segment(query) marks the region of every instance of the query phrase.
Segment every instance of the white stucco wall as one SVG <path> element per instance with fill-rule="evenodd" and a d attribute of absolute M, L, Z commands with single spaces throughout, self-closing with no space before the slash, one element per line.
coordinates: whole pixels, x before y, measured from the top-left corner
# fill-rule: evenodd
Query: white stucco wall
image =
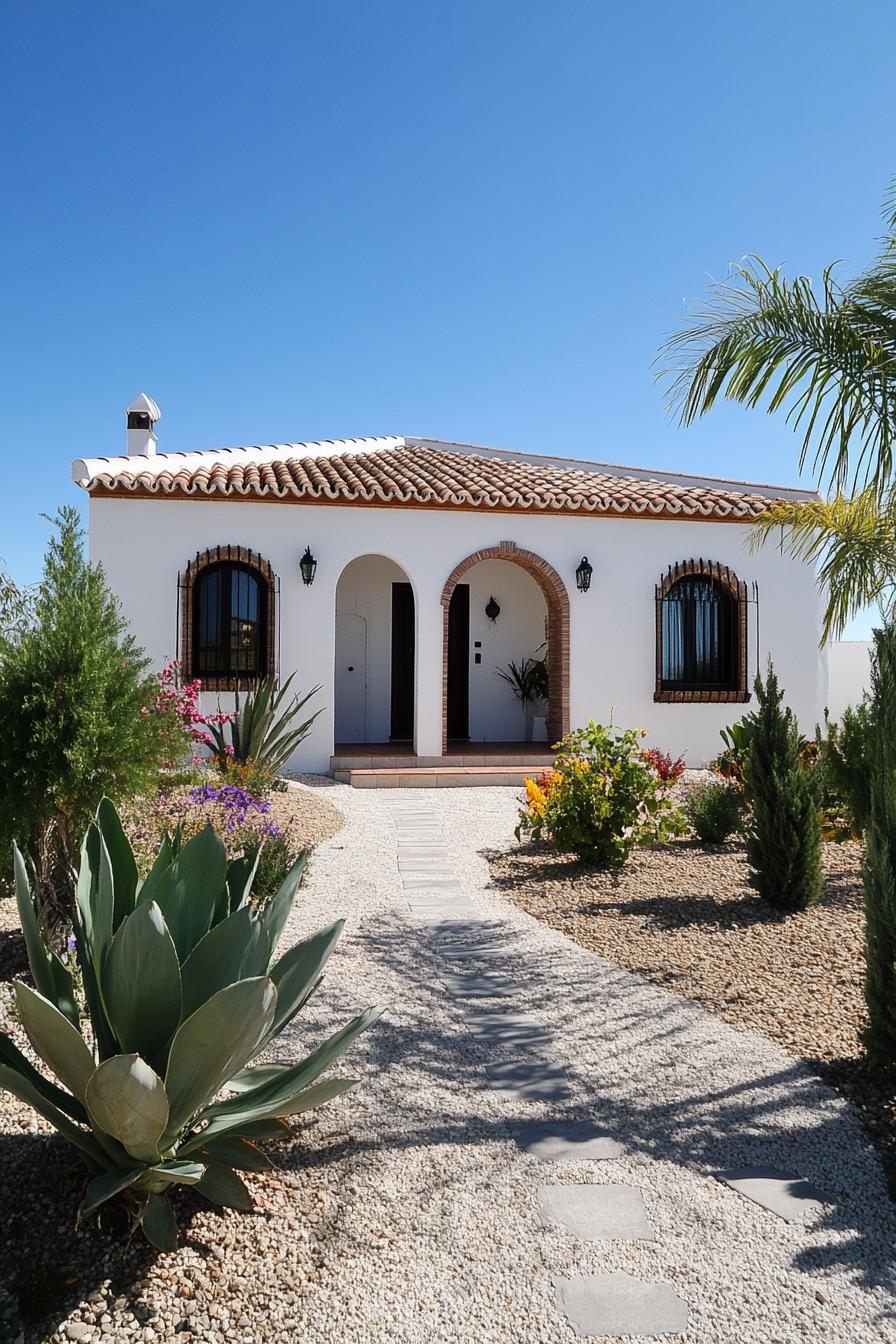
<path fill-rule="evenodd" d="M 846 707 L 859 704 L 870 687 L 871 651 L 874 645 L 869 641 L 840 641 L 832 644 L 829 649 L 829 686 L 827 704 L 831 719 L 838 720 Z"/>
<path fill-rule="evenodd" d="M 719 751 L 719 728 L 744 712 L 743 705 L 655 705 L 655 585 L 670 563 L 700 557 L 730 566 L 742 580 L 760 585 L 760 661 L 772 653 L 781 682 L 801 722 L 811 731 L 827 700 L 827 658 L 819 649 L 819 600 L 812 571 L 772 548 L 750 555 L 744 544 L 750 529 L 729 523 L 506 514 L 231 501 L 131 500 L 126 498 L 90 500 L 90 555 L 103 563 L 137 638 L 158 666 L 176 651 L 177 573 L 196 552 L 218 544 L 241 544 L 264 554 L 279 576 L 281 671 L 296 670 L 299 687 L 321 682 L 324 710 L 294 764 L 307 770 L 325 770 L 334 744 L 335 588 L 345 566 L 360 555 L 381 555 L 403 568 L 414 588 L 417 621 L 416 750 L 423 755 L 438 755 L 441 749 L 442 587 L 454 566 L 473 552 L 509 540 L 546 558 L 565 580 L 570 595 L 571 721 L 578 725 L 590 717 L 648 728 L 650 742 L 698 764 Z M 309 543 L 319 563 L 313 586 L 302 585 L 297 562 Z M 576 591 L 574 571 L 584 553 L 595 568 L 590 592 Z M 749 607 L 749 670 L 751 682 L 756 669 L 757 611 Z"/>
<path fill-rule="evenodd" d="M 335 740 L 342 742 L 388 742 L 390 734 L 391 704 L 391 647 L 392 583 L 409 581 L 402 567 L 381 555 L 366 555 L 349 562 L 339 579 L 336 592 L 336 635 L 334 704 Z"/>

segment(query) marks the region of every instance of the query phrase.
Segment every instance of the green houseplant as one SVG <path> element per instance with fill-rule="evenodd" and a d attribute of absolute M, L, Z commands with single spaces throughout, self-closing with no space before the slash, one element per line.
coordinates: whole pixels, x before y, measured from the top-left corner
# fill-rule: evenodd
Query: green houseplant
<path fill-rule="evenodd" d="M 40 922 L 40 907 L 21 853 L 14 851 L 16 894 L 34 987 L 16 982 L 16 1007 L 29 1041 L 56 1081 L 37 1070 L 9 1037 L 0 1035 L 0 1086 L 31 1105 L 77 1148 L 91 1175 L 80 1210 L 83 1217 L 113 1197 L 123 1198 L 150 1243 L 164 1251 L 176 1247 L 176 1225 L 167 1191 L 176 1183 L 193 1185 L 213 1203 L 246 1211 L 252 1198 L 238 1171 L 262 1171 L 271 1165 L 254 1141 L 288 1132 L 284 1118 L 319 1105 L 355 1086 L 353 1079 L 320 1079 L 320 1075 L 382 1011 L 367 1009 L 299 1063 L 252 1063 L 295 1017 L 317 985 L 343 925 L 339 921 L 274 958 L 301 877 L 304 857 L 298 860 L 272 898 L 258 905 L 251 897 L 256 861 L 243 857 L 228 862 L 221 842 L 210 827 L 181 847 L 165 838 L 150 872 L 141 883 L 132 851 L 113 805 L 104 799 L 83 843 L 74 917 L 77 963 L 84 992 L 79 991 L 72 969 L 52 946 Z"/>

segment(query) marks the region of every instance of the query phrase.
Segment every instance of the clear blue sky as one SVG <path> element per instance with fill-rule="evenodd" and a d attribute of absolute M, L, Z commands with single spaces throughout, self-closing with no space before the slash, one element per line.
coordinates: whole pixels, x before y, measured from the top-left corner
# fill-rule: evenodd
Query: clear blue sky
<path fill-rule="evenodd" d="M 872 254 L 882 191 L 895 170 L 893 61 L 896 12 L 888 2 L 697 3 L 500 0 L 342 0 L 338 3 L 8 0 L 0 17 L 2 204 L 0 211 L 0 451 L 3 467 L 0 557 L 20 580 L 36 577 L 47 526 L 38 515 L 80 495 L 68 480 L 72 457 L 124 451 L 124 406 L 141 389 L 161 402 L 160 449 L 390 433 L 415 434 L 786 483 L 796 481 L 797 441 L 779 420 L 726 407 L 687 432 L 670 422 L 650 364 L 688 299 L 748 251 L 815 276 L 838 256 L 854 269 Z"/>

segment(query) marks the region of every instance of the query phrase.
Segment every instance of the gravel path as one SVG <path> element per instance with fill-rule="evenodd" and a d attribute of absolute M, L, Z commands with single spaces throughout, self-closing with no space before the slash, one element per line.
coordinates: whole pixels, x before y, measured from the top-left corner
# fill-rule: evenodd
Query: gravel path
<path fill-rule="evenodd" d="M 518 803 L 513 790 L 354 791 L 340 788 L 331 795 L 347 816 L 346 828 L 317 851 L 309 887 L 295 915 L 295 935 L 337 914 L 348 915 L 347 931 L 317 1012 L 329 1020 L 370 1001 L 386 1002 L 390 1012 L 354 1053 L 363 1081 L 360 1091 L 316 1122 L 319 1135 L 341 1123 L 351 1136 L 339 1219 L 322 1251 L 321 1270 L 280 1339 L 498 1344 L 571 1341 L 576 1336 L 556 1307 L 553 1281 L 571 1273 L 627 1272 L 643 1279 L 670 1284 L 691 1308 L 686 1341 L 896 1341 L 893 1245 L 896 1215 L 886 1196 L 880 1165 L 853 1112 L 804 1067 L 762 1036 L 735 1030 L 697 1006 L 609 965 L 488 891 L 488 868 L 481 852 L 510 842 Z M 500 920 L 519 933 L 505 967 L 525 985 L 513 1007 L 541 1019 L 554 1033 L 553 1059 L 565 1068 L 574 1090 L 568 1102 L 509 1102 L 484 1086 L 485 1065 L 496 1057 L 474 1040 L 440 978 L 452 970 L 400 895 L 393 817 L 397 805 L 410 802 L 430 807 L 447 836 L 452 866 L 484 918 Z M 554 1181 L 625 1183 L 643 1190 L 655 1241 L 589 1243 L 537 1224 L 537 1188 Z M 621 1159 L 547 1167 L 516 1148 L 507 1121 L 559 1117 L 597 1120 L 626 1147 Z M 801 1225 L 784 1222 L 716 1181 L 711 1172 L 740 1166 L 768 1166 L 798 1172 L 830 1194 L 833 1203 Z"/>
<path fill-rule="evenodd" d="M 60 1338 L 119 1344 L 124 1340 L 234 1344 L 571 1344 L 577 1336 L 557 1306 L 555 1284 L 573 1275 L 621 1272 L 670 1287 L 690 1308 L 685 1344 L 896 1341 L 896 1291 L 893 1280 L 896 1215 L 886 1196 L 880 1165 L 852 1111 L 805 1068 L 764 1037 L 734 1029 L 696 1005 L 608 964 L 489 890 L 486 852 L 511 842 L 517 803 L 513 789 L 365 791 L 334 786 L 325 793 L 346 815 L 346 827 L 318 848 L 285 936 L 296 939 L 342 915 L 348 923 L 323 987 L 278 1044 L 278 1056 L 303 1053 L 360 1007 L 385 1002 L 389 1013 L 353 1047 L 347 1069 L 362 1080 L 358 1091 L 322 1110 L 279 1152 L 279 1172 L 249 1179 L 262 1208 L 256 1217 L 183 1210 L 184 1248 L 152 1262 L 135 1242 L 125 1255 L 116 1236 L 84 1228 L 76 1240 L 103 1256 L 91 1304 L 57 1317 Z M 470 1033 L 442 978 L 454 971 L 403 896 L 396 858 L 395 809 L 409 803 L 429 809 L 446 837 L 452 869 L 482 918 L 516 933 L 503 970 L 522 984 L 508 1006 L 542 1021 L 554 1036 L 548 1057 L 565 1070 L 573 1090 L 568 1101 L 511 1102 L 486 1086 L 486 1064 L 500 1061 Z M 587 1242 L 538 1221 L 538 1187 L 554 1182 L 623 1184 L 641 1189 L 655 1240 Z M 801 1224 L 785 1222 L 713 1179 L 714 1170 L 759 1165 L 793 1170 L 830 1194 L 833 1203 Z M 548 1166 L 518 1149 L 509 1122 L 559 1118 L 596 1121 L 625 1146 L 622 1158 Z M 24 1198 L 41 1179 L 31 1165 L 7 1172 Z M 44 1190 L 43 1216 L 62 1218 L 57 1175 L 55 1212 Z"/>

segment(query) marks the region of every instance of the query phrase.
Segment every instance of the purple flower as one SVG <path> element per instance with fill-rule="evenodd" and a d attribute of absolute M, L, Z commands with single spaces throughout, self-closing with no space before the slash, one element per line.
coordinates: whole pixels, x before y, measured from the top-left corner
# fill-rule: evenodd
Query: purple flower
<path fill-rule="evenodd" d="M 77 948 L 77 940 L 73 935 L 69 935 L 66 941 L 66 945 L 68 953 L 74 953 Z"/>

